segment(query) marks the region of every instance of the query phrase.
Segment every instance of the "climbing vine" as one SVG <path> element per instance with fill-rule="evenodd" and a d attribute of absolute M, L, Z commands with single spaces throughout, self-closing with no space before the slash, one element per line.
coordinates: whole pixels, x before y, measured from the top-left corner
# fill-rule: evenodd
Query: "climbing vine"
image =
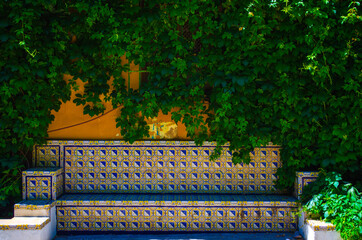
<path fill-rule="evenodd" d="M 0 135 L 1 169 L 8 169 L 9 160 L 22 162 L 26 152 L 36 143 L 42 143 L 47 135 L 47 128 L 53 119 L 50 110 L 58 110 L 62 102 L 69 100 L 72 88 L 77 89 L 75 80 L 79 78 L 85 83 L 85 91 L 78 94 L 74 102 L 84 106 L 84 114 L 99 115 L 105 111 L 104 101 L 112 102 L 114 108 L 121 106 L 121 113 L 116 122 L 123 137 L 131 142 L 148 135 L 148 129 L 145 118 L 158 116 L 159 111 L 172 114 L 172 119 L 177 122 L 182 121 L 186 126 L 189 137 L 201 145 L 203 141 L 216 141 L 219 147 L 229 141 L 234 163 L 248 161 L 248 153 L 254 148 L 271 141 L 282 146 L 280 155 L 284 165 L 279 171 L 279 186 L 291 187 L 295 170 L 322 167 L 332 170 L 336 169 L 351 178 L 357 178 L 361 172 L 361 19 L 358 1 L 326 0 L 321 1 L 307 0 L 250 0 L 246 1 L 210 0 L 169 1 L 165 0 L 81 1 L 40 0 L 24 1 L 13 0 L 0 2 L 0 97 Z M 124 54 L 144 71 L 140 89 L 129 89 L 121 74 L 130 67 L 121 64 L 121 58 Z M 63 74 L 74 76 L 68 81 L 63 80 Z M 217 157 L 220 150 L 217 146 L 212 158 Z"/>

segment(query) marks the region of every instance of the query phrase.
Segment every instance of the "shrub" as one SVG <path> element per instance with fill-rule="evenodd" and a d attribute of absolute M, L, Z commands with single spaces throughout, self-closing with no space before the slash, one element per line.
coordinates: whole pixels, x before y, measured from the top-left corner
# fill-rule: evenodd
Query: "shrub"
<path fill-rule="evenodd" d="M 321 171 L 317 180 L 304 188 L 301 200 L 304 205 L 303 209 L 313 217 L 332 223 L 336 226 L 336 230 L 340 232 L 343 239 L 348 240 L 360 240 L 362 237 L 362 200 L 361 193 L 350 183 L 343 181 L 341 175 L 337 173 Z"/>

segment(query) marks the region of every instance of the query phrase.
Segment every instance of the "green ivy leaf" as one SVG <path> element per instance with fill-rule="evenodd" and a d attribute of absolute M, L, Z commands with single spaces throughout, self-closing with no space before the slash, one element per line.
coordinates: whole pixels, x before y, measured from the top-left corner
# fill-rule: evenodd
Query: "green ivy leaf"
<path fill-rule="evenodd" d="M 232 78 L 232 82 L 242 87 L 243 86 L 247 83 L 249 79 L 247 78 L 249 77 L 241 76 L 233 76 Z"/>

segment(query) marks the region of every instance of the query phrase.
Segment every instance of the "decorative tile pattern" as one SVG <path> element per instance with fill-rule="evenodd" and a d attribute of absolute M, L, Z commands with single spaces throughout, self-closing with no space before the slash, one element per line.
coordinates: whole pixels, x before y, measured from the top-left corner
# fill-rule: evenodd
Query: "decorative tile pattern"
<path fill-rule="evenodd" d="M 23 186 L 23 190 L 22 192 L 24 200 L 28 200 L 49 199 L 54 200 L 63 193 L 63 169 L 56 167 L 49 167 L 47 168 L 36 168 L 30 169 L 23 171 L 22 176 Z"/>
<path fill-rule="evenodd" d="M 316 180 L 318 176 L 318 172 L 296 172 L 296 178 L 294 188 L 294 196 L 299 199 L 303 191 L 304 186 L 305 186 L 311 182 L 315 181 Z"/>
<path fill-rule="evenodd" d="M 183 231 L 233 231 L 237 232 L 248 231 L 260 232 L 271 231 L 295 231 L 297 226 L 296 214 L 297 210 L 297 205 L 294 198 L 274 195 L 270 196 L 262 195 L 213 195 L 191 194 L 186 195 L 178 194 L 155 195 L 127 194 L 112 195 L 102 194 L 86 195 L 68 194 L 57 201 L 58 231 Z"/>
<path fill-rule="evenodd" d="M 61 159 L 61 155 L 60 150 L 61 146 L 59 145 L 54 145 L 49 141 L 48 140 L 48 144 L 43 146 L 35 145 L 33 151 L 33 156 L 34 166 L 41 167 L 59 167 L 60 165 Z"/>
<path fill-rule="evenodd" d="M 65 192 L 96 192 L 100 193 L 109 192 L 189 192 L 214 192 L 223 193 L 272 192 L 273 178 L 279 162 L 271 163 L 265 162 L 266 167 L 262 169 L 254 161 L 248 166 L 233 166 L 230 158 L 225 151 L 221 159 L 214 162 L 209 162 L 208 158 L 211 151 L 210 147 L 179 146 L 168 147 L 160 146 L 155 147 L 149 146 L 136 147 L 122 146 L 65 146 L 64 168 L 65 176 Z"/>
<path fill-rule="evenodd" d="M 225 146 L 220 158 L 212 163 L 208 160 L 216 143 L 206 143 L 201 147 L 195 146 L 194 142 L 188 141 L 139 141 L 132 145 L 122 141 L 49 141 L 47 146 L 59 146 L 61 158 L 60 166 L 64 168 L 65 178 L 65 192 L 71 193 L 80 192 L 113 193 L 122 192 L 134 192 L 165 193 L 169 192 L 182 193 L 276 193 L 274 182 L 276 178 L 276 170 L 281 164 L 279 157 L 279 148 L 275 146 L 270 146 L 257 149 L 250 153 L 252 160 L 249 165 L 243 164 L 234 166 L 231 160 L 231 154 Z M 48 153 L 52 152 L 45 147 L 35 147 L 35 151 Z"/>

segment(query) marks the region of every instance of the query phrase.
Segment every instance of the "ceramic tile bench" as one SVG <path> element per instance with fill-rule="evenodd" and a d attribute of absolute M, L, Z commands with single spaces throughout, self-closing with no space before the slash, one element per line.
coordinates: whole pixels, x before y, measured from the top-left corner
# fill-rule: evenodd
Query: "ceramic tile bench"
<path fill-rule="evenodd" d="M 216 143 L 206 143 L 202 148 L 189 141 L 141 141 L 131 144 L 121 141 L 48 141 L 47 145 L 34 147 L 33 156 L 35 168 L 23 172 L 23 204 L 38 199 L 53 201 L 56 207 L 57 231 L 61 233 L 81 231 L 186 231 L 264 232 L 266 231 L 287 232 L 298 230 L 296 213 L 298 209 L 295 196 L 286 196 L 275 188 L 276 172 L 281 163 L 278 146 L 266 146 L 251 152 L 252 161 L 248 164 L 234 166 L 231 161 L 231 155 L 226 145 L 220 158 L 213 162 L 208 159 Z"/>

